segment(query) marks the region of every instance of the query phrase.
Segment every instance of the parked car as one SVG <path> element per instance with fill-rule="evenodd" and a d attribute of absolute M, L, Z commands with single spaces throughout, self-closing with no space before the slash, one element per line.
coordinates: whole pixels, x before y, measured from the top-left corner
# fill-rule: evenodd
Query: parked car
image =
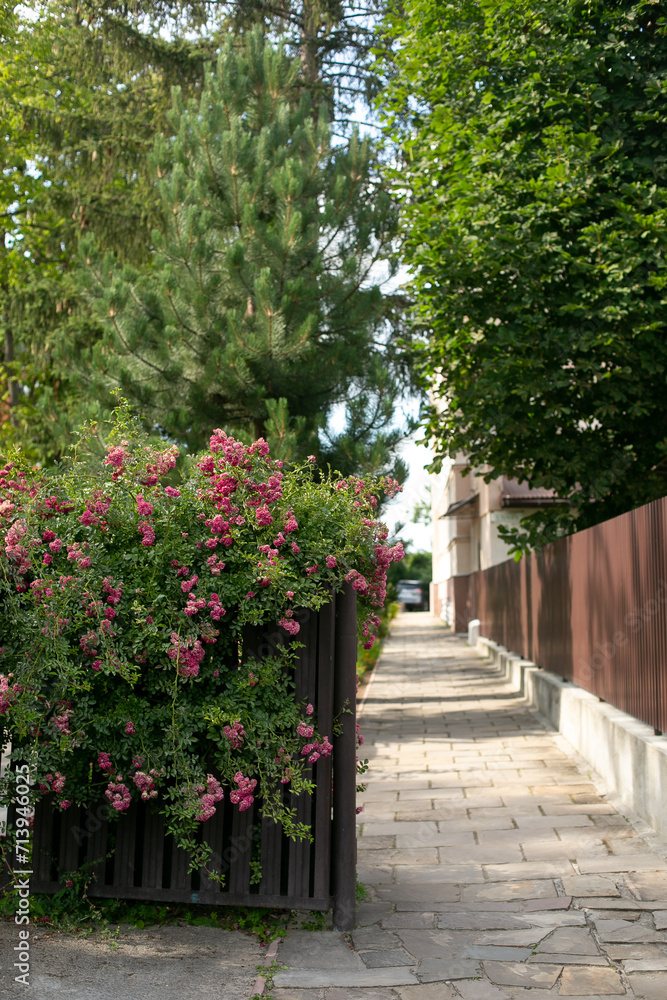
<path fill-rule="evenodd" d="M 397 601 L 404 606 L 405 610 L 426 610 L 428 605 L 428 585 L 420 580 L 407 580 L 403 579 L 398 581 L 397 588 Z"/>

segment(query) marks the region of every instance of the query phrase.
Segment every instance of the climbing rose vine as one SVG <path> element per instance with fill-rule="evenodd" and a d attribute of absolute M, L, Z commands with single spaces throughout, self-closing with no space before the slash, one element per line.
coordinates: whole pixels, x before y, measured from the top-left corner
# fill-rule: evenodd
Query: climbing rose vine
<path fill-rule="evenodd" d="M 50 474 L 22 465 L 20 455 L 0 469 L 0 723 L 14 759 L 30 762 L 35 795 L 48 795 L 58 809 L 104 801 L 121 817 L 133 800 L 150 801 L 165 814 L 167 827 L 200 865 L 206 859 L 196 844 L 197 825 L 210 818 L 225 795 L 242 812 L 261 794 L 263 813 L 282 823 L 290 837 L 308 836 L 282 794 L 286 785 L 294 794 L 311 789 L 307 767 L 332 752 L 331 734 L 319 734 L 311 703 L 296 703 L 293 687 L 294 648 L 305 612 L 320 608 L 347 580 L 357 592 L 361 637 L 371 644 L 379 620 L 374 610 L 384 603 L 387 566 L 402 555 L 401 545 L 387 546 L 387 529 L 375 518 L 379 495 L 398 488 L 393 480 L 366 481 L 319 474 L 310 462 L 288 468 L 273 460 L 263 439 L 247 446 L 216 430 L 205 454 L 180 462 L 176 447 L 157 449 L 143 440 L 124 404 L 117 409 L 103 456 L 92 460 L 89 448 L 62 469 Z M 285 632 L 285 645 L 259 661 L 239 655 L 243 627 L 277 622 Z M 0 801 L 7 803 L 14 794 L 10 769 L 0 783 Z"/>

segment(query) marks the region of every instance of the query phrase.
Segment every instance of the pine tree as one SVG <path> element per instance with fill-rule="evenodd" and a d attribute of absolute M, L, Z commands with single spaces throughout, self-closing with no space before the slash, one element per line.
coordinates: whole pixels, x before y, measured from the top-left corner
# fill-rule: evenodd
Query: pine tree
<path fill-rule="evenodd" d="M 395 217 L 385 191 L 373 182 L 372 147 L 355 133 L 345 146 L 333 146 L 324 110 L 316 118 L 309 97 L 300 84 L 300 66 L 255 29 L 237 46 L 228 38 L 214 72 L 208 72 L 200 101 L 184 102 L 178 89 L 169 122 L 172 138 L 159 137 L 152 158 L 162 205 L 163 229 L 153 233 L 154 255 L 150 269 L 121 268 L 113 255 L 102 255 L 90 239 L 85 244 L 90 293 L 105 328 L 104 339 L 89 352 L 87 374 L 91 388 L 107 393 L 117 385 L 159 431 L 198 447 L 217 425 L 265 436 L 269 419 L 301 418 L 299 432 L 317 452 L 317 432 L 335 404 L 345 399 L 354 383 L 383 363 L 377 344 L 386 322 L 386 306 L 371 271 L 389 246 Z"/>

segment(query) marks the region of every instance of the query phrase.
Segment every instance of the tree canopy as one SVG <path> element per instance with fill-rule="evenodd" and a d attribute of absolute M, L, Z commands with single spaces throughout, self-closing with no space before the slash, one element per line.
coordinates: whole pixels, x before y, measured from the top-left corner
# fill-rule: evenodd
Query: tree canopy
<path fill-rule="evenodd" d="M 92 238 L 81 243 L 89 274 L 89 291 L 105 333 L 90 351 L 85 375 L 91 387 L 108 394 L 118 385 L 156 430 L 200 448 L 215 427 L 223 426 L 281 440 L 280 427 L 293 417 L 291 449 L 300 442 L 317 455 L 319 431 L 335 404 L 347 401 L 353 386 L 363 383 L 372 398 L 383 385 L 394 402 L 383 339 L 388 310 L 372 270 L 390 249 L 395 217 L 386 190 L 377 182 L 371 145 L 354 133 L 345 145 L 333 145 L 324 107 L 316 116 L 309 95 L 300 85 L 300 65 L 254 30 L 240 46 L 231 36 L 225 42 L 215 70 L 206 75 L 200 99 L 185 103 L 176 89 L 168 134 L 157 139 L 152 158 L 161 205 L 162 226 L 153 230 L 151 263 L 142 269 L 120 265 L 114 255 L 99 253 Z M 367 399 L 356 421 L 362 423 L 369 410 Z"/>
<path fill-rule="evenodd" d="M 106 417 L 113 402 L 109 394 L 90 390 L 112 382 L 110 346 L 103 343 L 108 314 L 97 311 L 81 280 L 81 260 L 113 258 L 117 282 L 124 267 L 140 282 L 149 282 L 157 261 L 154 232 L 166 240 L 172 211 L 156 170 L 175 180 L 170 159 L 177 140 L 169 120 L 173 87 L 178 86 L 183 113 L 203 92 L 206 62 L 215 64 L 224 42 L 241 48 L 257 25 L 274 46 L 282 36 L 286 54 L 293 58 L 290 115 L 307 96 L 315 136 L 321 111 L 323 127 L 338 130 L 317 175 L 329 193 L 329 210 L 337 211 L 332 169 L 335 161 L 340 184 L 347 155 L 349 169 L 362 171 L 347 188 L 355 204 L 339 203 L 346 218 L 328 249 L 327 268 L 337 254 L 370 251 L 366 262 L 348 260 L 342 289 L 386 248 L 392 213 L 382 192 L 376 149 L 352 136 L 352 125 L 343 122 L 355 102 L 367 95 L 375 0 L 341 3 L 330 0 L 290 0 L 284 3 L 210 3 L 205 0 L 94 0 L 36 0 L 30 9 L 1 5 L 0 107 L 7 132 L 0 185 L 4 238 L 0 243 L 0 339 L 4 338 L 4 399 L 0 416 L 0 439 L 22 443 L 32 458 L 47 462 L 64 454 L 74 429 L 86 420 Z M 304 368 L 303 388 L 277 393 L 256 365 L 253 376 L 258 409 L 251 421 L 257 428 L 264 424 L 284 453 L 318 451 L 350 471 L 388 469 L 392 445 L 402 436 L 393 417 L 398 394 L 396 329 L 400 326 L 401 297 L 380 295 L 375 271 L 338 317 L 319 312 L 318 324 L 330 323 L 319 344 L 332 337 L 324 369 Z M 304 153 L 303 124 L 295 145 L 283 126 L 285 169 L 294 168 L 294 152 Z M 266 215 L 283 202 L 264 193 L 260 224 L 277 234 L 279 223 Z M 260 254 L 251 255 L 239 280 L 254 283 L 263 266 Z M 324 425 L 337 400 L 347 413 L 343 431 Z M 230 307 L 249 308 L 238 283 Z M 151 155 L 158 136 L 164 136 L 160 164 Z M 197 194 L 191 184 L 188 205 L 194 219 Z M 275 175 L 277 158 L 264 172 L 267 185 Z M 334 152 L 343 132 L 353 145 Z M 358 244 L 345 229 L 354 215 Z M 199 440 L 194 423 L 186 421 L 189 440 Z M 355 342 L 350 325 L 358 320 L 363 328 Z M 145 384 L 126 394 L 141 401 Z M 314 411 L 317 394 L 324 402 L 315 421 Z M 385 218 L 371 219 L 372 211 L 380 208 Z M 210 215 L 211 206 L 200 204 L 201 213 Z M 364 298 L 366 313 L 354 313 Z M 330 310 L 331 296 L 319 305 Z M 340 318 L 348 333 L 337 330 Z M 217 300 L 218 314 L 227 305 Z M 177 394 L 174 409 L 184 402 Z"/>
<path fill-rule="evenodd" d="M 5 239 L 0 242 L 0 309 L 6 370 L 10 378 L 7 402 L 10 419 L 3 424 L 3 437 L 21 441 L 31 455 L 45 461 L 63 452 L 73 426 L 100 412 L 98 404 L 84 396 L 70 363 L 80 343 L 87 344 L 100 333 L 78 291 L 75 274 L 79 238 L 92 231 L 104 246 L 113 247 L 120 259 L 137 263 L 148 258 L 151 230 L 160 207 L 146 160 L 157 132 L 165 126 L 172 85 L 179 84 L 189 94 L 199 86 L 205 60 L 215 52 L 215 41 L 186 40 L 177 35 L 170 40 L 139 30 L 139 22 L 148 9 L 129 12 L 107 3 L 104 8 L 58 2 L 35 5 L 30 18 L 20 16 L 11 5 L 3 9 L 0 61 L 0 112 L 7 129 L 0 201 Z"/>
<path fill-rule="evenodd" d="M 667 121 L 667 50 L 664 6 L 656 0 L 604 2 L 597 0 L 463 0 L 455 5 L 428 0 L 407 0 L 385 25 L 393 51 L 384 55 L 388 86 L 382 107 L 403 156 L 393 178 L 402 195 L 407 261 L 412 268 L 422 337 L 418 364 L 435 400 L 425 429 L 439 456 L 464 452 L 471 467 L 524 479 L 533 485 L 554 489 L 568 504 L 524 521 L 523 543 L 535 544 L 617 514 L 667 493 L 667 314 L 666 310 L 667 172 L 664 138 Z"/>

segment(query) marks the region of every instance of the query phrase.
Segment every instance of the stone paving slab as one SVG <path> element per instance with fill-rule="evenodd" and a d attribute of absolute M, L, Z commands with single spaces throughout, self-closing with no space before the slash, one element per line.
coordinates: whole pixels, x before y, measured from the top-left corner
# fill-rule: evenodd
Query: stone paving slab
<path fill-rule="evenodd" d="M 546 727 L 494 668 L 427 614 L 399 615 L 372 679 L 360 721 L 371 766 L 358 820 L 358 875 L 372 898 L 358 907 L 357 928 L 351 935 L 329 932 L 289 932 L 277 959 L 285 969 L 275 975 L 275 1000 L 588 1000 L 625 996 L 628 1000 L 667 1000 L 667 846 L 646 828 L 638 829 L 616 811 L 583 762 L 561 736 Z"/>
<path fill-rule="evenodd" d="M 335 931 L 322 931 L 317 933 L 301 930 L 293 930 L 280 946 L 280 964 L 301 969 L 332 969 L 349 971 L 362 970 L 363 965 L 359 956 L 348 941 Z"/>
<path fill-rule="evenodd" d="M 402 966 L 397 968 L 369 969 L 349 971 L 344 970 L 308 969 L 295 968 L 275 973 L 274 983 L 277 988 L 284 986 L 309 988 L 318 987 L 373 987 L 417 984 L 419 981 L 414 973 L 406 967 Z"/>
<path fill-rule="evenodd" d="M 667 972 L 650 973 L 635 973 L 628 976 L 629 983 L 632 991 L 637 1000 L 663 1000 L 667 995 Z"/>

